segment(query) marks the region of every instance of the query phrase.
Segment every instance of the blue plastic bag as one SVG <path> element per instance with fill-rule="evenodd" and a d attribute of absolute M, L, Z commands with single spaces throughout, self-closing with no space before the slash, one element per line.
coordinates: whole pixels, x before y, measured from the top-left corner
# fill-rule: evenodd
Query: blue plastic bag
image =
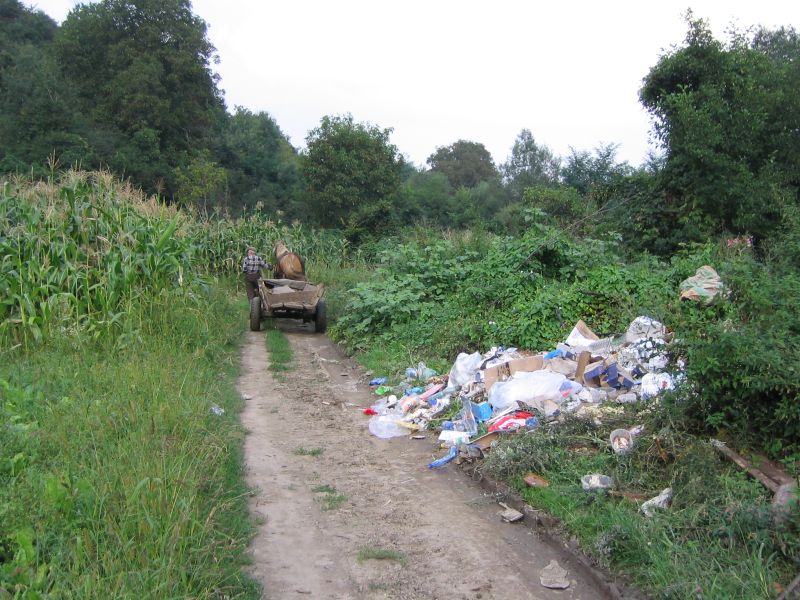
<path fill-rule="evenodd" d="M 434 461 L 427 465 L 428 469 L 432 469 L 439 468 L 450 462 L 455 459 L 458 455 L 459 451 L 457 446 L 452 446 L 449 451 L 447 455 Z"/>

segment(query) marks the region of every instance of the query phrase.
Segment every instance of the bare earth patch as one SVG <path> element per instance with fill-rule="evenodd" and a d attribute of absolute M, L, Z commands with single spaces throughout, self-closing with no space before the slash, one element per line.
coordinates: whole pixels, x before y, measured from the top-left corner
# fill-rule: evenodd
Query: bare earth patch
<path fill-rule="evenodd" d="M 570 553 L 541 538 L 529 526 L 502 522 L 498 514 L 504 509 L 453 464 L 432 472 L 426 468 L 427 463 L 443 454 L 431 432 L 424 441 L 407 438 L 380 440 L 370 436 L 362 409 L 375 402 L 366 385 L 369 377 L 325 337 L 291 320 L 279 323 L 290 339 L 295 358 L 291 370 L 276 378 L 270 373 L 263 333 L 248 332 L 242 355 L 243 367 L 238 389 L 248 400 L 241 419 L 247 431 L 245 450 L 248 483 L 255 491 L 249 507 L 261 526 L 252 544 L 252 574 L 264 584 L 264 598 L 389 599 L 541 599 L 588 600 L 607 597 L 602 587 Z M 543 587 L 539 577 L 553 559 L 567 571 L 568 589 L 556 590 Z"/>

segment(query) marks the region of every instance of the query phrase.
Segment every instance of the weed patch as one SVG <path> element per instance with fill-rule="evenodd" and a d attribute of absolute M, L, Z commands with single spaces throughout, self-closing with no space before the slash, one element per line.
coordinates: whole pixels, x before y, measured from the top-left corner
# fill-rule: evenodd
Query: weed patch
<path fill-rule="evenodd" d="M 348 500 L 347 496 L 338 492 L 334 487 L 326 484 L 315 487 L 313 491 L 319 495 L 315 497 L 316 501 L 320 503 L 323 511 L 328 511 L 338 509 L 342 504 Z"/>
<path fill-rule="evenodd" d="M 320 456 L 323 452 L 323 448 L 306 448 L 301 446 L 294 449 L 293 454 L 300 456 L 311 456 L 315 457 Z"/>
<path fill-rule="evenodd" d="M 407 559 L 403 554 L 396 550 L 378 547 L 367 546 L 360 549 L 356 557 L 358 562 L 363 562 L 369 560 L 384 560 L 393 561 L 398 563 L 405 568 L 407 564 Z"/>

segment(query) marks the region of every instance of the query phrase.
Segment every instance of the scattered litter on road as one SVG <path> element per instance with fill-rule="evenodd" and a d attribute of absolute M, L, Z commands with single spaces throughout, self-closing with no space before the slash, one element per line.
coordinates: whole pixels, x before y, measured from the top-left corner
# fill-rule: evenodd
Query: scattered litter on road
<path fill-rule="evenodd" d="M 450 449 L 447 455 L 432 462 L 427 465 L 428 469 L 432 469 L 439 468 L 445 465 L 453 460 L 458 456 L 459 452 L 458 447 L 454 445 Z"/>
<path fill-rule="evenodd" d="M 542 586 L 551 589 L 567 589 L 570 584 L 567 578 L 567 571 L 559 565 L 557 561 L 553 559 L 541 572 L 540 577 L 540 582 Z"/>
<path fill-rule="evenodd" d="M 499 513 L 502 520 L 511 523 L 520 521 L 524 518 L 524 514 L 512 508 L 501 502 L 498 504 L 505 509 L 503 512 Z"/>

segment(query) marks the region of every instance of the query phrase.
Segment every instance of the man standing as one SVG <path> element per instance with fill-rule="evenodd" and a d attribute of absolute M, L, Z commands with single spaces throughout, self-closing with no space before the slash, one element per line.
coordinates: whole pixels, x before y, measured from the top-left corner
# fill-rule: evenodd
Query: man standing
<path fill-rule="evenodd" d="M 271 266 L 263 261 L 257 254 L 254 247 L 247 247 L 247 256 L 243 259 L 242 266 L 242 271 L 244 278 L 248 299 L 250 300 L 258 295 L 257 287 L 258 281 L 261 277 L 261 268 L 270 270 Z"/>

